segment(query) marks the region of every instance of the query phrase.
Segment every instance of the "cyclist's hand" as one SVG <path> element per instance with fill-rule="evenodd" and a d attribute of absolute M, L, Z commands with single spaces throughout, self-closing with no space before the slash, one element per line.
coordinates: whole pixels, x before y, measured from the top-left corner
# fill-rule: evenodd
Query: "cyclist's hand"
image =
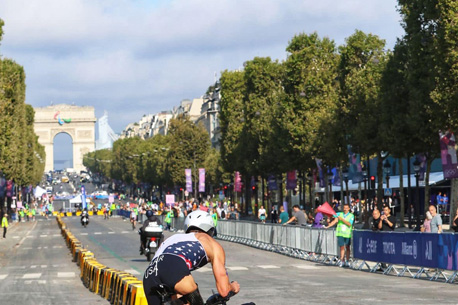
<path fill-rule="evenodd" d="M 232 281 L 231 284 L 232 291 L 236 294 L 240 291 L 240 286 L 238 282 L 234 281 Z"/>

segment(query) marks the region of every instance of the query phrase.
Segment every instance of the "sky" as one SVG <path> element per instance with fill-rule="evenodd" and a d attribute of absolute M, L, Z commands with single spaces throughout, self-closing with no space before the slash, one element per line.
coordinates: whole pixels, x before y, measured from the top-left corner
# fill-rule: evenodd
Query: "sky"
<path fill-rule="evenodd" d="M 154 114 L 178 106 L 181 100 L 201 97 L 223 70 L 234 70 L 243 67 L 244 62 L 258 56 L 284 60 L 287 54 L 285 50 L 289 41 L 297 34 L 317 32 L 320 37 L 330 37 L 338 45 L 344 44 L 346 38 L 353 34 L 356 29 L 377 35 L 387 41 L 387 49 L 392 49 L 398 37 L 403 35 L 396 0 L 262 0 L 24 0 L 0 0 L 0 17 L 5 22 L 3 39 L 0 43 L 0 56 L 13 59 L 26 69 L 26 103 L 39 107 L 63 103 L 94 107 L 97 118 L 107 111 L 110 125 L 118 134 L 129 124 L 140 120 L 144 114 Z"/>
<path fill-rule="evenodd" d="M 11 58 L 25 67 L 27 88 L 26 102 L 36 107 L 62 103 L 95 106 L 96 117 L 102 117 L 104 110 L 108 111 L 110 126 L 119 134 L 127 124 L 140 120 L 143 115 L 171 109 L 183 100 L 202 96 L 221 71 L 239 69 L 246 61 L 258 56 L 284 60 L 286 56 L 285 48 L 295 34 L 316 32 L 322 37 L 327 36 L 340 45 L 357 29 L 376 34 L 387 41 L 387 48 L 392 49 L 397 38 L 403 35 L 395 0 L 323 0 L 319 1 L 303 0 L 111 0 L 0 0 L 0 18 L 5 21 L 4 38 L 0 46 L 0 54 L 4 57 Z"/>

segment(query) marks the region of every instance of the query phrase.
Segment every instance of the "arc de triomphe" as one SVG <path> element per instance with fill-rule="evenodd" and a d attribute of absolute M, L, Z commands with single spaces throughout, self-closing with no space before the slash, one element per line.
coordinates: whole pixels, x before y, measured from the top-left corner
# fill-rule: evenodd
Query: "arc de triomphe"
<path fill-rule="evenodd" d="M 73 145 L 73 168 L 78 172 L 84 169 L 83 162 L 83 155 L 87 153 L 95 150 L 95 124 L 96 120 L 94 107 L 88 106 L 78 106 L 63 104 L 34 108 L 35 114 L 34 130 L 38 137 L 38 142 L 45 147 L 46 159 L 45 171 L 54 170 L 54 161 L 53 148 L 55 136 L 60 133 L 67 133 L 71 137 Z"/>

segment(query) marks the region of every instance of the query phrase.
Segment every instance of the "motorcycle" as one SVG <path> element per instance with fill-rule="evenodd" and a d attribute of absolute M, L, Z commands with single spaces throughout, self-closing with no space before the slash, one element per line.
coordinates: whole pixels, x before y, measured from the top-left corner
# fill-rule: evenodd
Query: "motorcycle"
<path fill-rule="evenodd" d="M 88 215 L 84 214 L 86 215 L 82 215 L 81 217 L 81 221 L 82 227 L 83 225 L 86 229 L 86 225 L 87 226 L 89 222 L 89 218 Z"/>
<path fill-rule="evenodd" d="M 157 223 L 153 222 L 146 226 L 143 233 L 144 234 L 145 234 L 146 239 L 145 246 L 143 250 L 143 254 L 145 254 L 147 258 L 147 261 L 151 261 L 163 240 L 163 231 L 162 226 L 157 225 Z M 138 231 L 140 235 L 142 234 L 142 230 L 141 229 Z"/>

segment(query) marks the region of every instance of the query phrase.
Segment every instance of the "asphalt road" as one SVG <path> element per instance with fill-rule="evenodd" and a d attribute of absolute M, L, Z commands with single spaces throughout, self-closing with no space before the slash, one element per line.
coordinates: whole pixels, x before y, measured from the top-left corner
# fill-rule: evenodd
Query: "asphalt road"
<path fill-rule="evenodd" d="M 252 301 L 258 304 L 391 304 L 458 304 L 457 285 L 369 273 L 313 263 L 229 242 L 221 242 L 226 252 L 228 272 L 231 280 L 237 280 L 241 286 L 241 292 L 231 300 L 230 304 L 239 304 Z M 0 304 L 76 304 L 108 304 L 102 298 L 85 290 L 77 275 L 78 269 L 72 262 L 64 241 L 60 235 L 55 219 L 47 221 L 17 224 L 10 232 L 7 239 L 0 242 L 0 280 Z M 139 236 L 136 230 L 132 230 L 130 223 L 119 218 L 112 218 L 108 220 L 94 216 L 86 229 L 81 226 L 77 217 L 63 219 L 70 230 L 86 247 L 94 252 L 97 260 L 105 265 L 132 273 L 140 278 L 148 264 L 144 256 L 138 255 Z M 215 286 L 210 267 L 206 266 L 193 273 L 202 295 L 207 298 Z M 40 278 L 23 277 L 27 274 L 41 274 Z M 66 278 L 62 276 L 70 276 L 73 271 L 76 276 Z"/>

